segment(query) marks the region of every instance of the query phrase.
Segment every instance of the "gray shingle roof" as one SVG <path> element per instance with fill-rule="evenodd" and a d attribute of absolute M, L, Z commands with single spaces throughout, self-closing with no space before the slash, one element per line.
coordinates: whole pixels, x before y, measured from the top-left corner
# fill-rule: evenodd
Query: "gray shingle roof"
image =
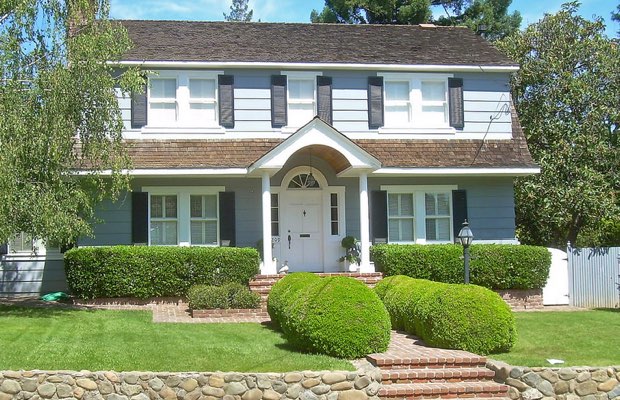
<path fill-rule="evenodd" d="M 515 62 L 503 55 L 491 44 L 467 28 L 457 27 L 424 27 L 418 26 L 272 23 L 121 20 L 135 46 L 124 57 L 124 61 L 180 61 L 314 63 L 345 63 L 423 65 L 465 65 L 516 66 Z"/>

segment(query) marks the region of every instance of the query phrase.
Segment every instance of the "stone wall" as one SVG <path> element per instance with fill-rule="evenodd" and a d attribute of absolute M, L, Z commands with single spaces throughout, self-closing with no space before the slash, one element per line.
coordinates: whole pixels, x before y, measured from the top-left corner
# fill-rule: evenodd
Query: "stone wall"
<path fill-rule="evenodd" d="M 536 309 L 540 309 L 544 308 L 543 303 L 543 298 L 542 289 L 534 289 L 524 290 L 510 289 L 508 290 L 498 290 L 496 291 L 502 298 L 513 310 Z"/>
<path fill-rule="evenodd" d="M 496 372 L 495 380 L 510 386 L 509 395 L 512 400 L 550 400 L 554 399 L 561 400 L 620 400 L 620 366 L 600 368 L 585 367 L 559 368 L 536 368 L 514 367 L 501 362 L 493 361 L 486 365 Z"/>
<path fill-rule="evenodd" d="M 354 372 L 309 371 L 284 373 L 174 373 L 133 372 L 45 371 L 0 371 L 0 400 L 56 399 L 105 400 L 142 400 L 157 399 L 174 400 L 178 399 L 197 400 L 261 400 L 378 400 L 377 396 L 380 386 L 380 371 L 368 367 Z"/>

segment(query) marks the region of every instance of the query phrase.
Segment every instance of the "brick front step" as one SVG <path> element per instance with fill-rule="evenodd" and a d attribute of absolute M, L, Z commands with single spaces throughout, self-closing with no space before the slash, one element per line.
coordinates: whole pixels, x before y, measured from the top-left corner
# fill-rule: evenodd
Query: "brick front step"
<path fill-rule="evenodd" d="M 426 368 L 422 369 L 409 369 L 387 370 L 382 370 L 382 384 L 386 385 L 406 383 L 449 382 L 476 381 L 481 381 L 490 380 L 494 377 L 495 373 L 487 368 Z"/>
<path fill-rule="evenodd" d="M 459 382 L 457 383 L 429 383 L 399 384 L 385 385 L 380 389 L 378 394 L 381 399 L 425 399 L 440 398 L 444 399 L 453 398 L 484 398 L 507 397 L 508 386 L 492 382 Z"/>
<path fill-rule="evenodd" d="M 469 368 L 484 367 L 486 363 L 486 357 L 478 356 L 474 355 L 458 357 L 423 357 L 401 358 L 383 354 L 371 354 L 365 358 L 374 365 L 384 370 L 390 370 L 401 369 L 406 370 L 424 368 Z"/>

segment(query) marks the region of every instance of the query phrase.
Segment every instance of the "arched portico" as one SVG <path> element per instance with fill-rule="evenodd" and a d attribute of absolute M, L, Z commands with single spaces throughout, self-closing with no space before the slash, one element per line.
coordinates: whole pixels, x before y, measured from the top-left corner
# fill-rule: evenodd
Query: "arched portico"
<path fill-rule="evenodd" d="M 323 175 L 317 170 L 312 173 L 318 185 L 310 187 L 304 182 L 312 168 L 312 164 L 287 170 L 280 187 L 274 188 L 271 184 L 271 177 L 284 168 L 288 160 L 295 155 L 309 153 L 326 161 L 338 177 L 357 177 L 359 181 L 359 194 L 360 238 L 362 253 L 361 272 L 371 272 L 369 253 L 370 245 L 368 191 L 367 179 L 368 173 L 380 168 L 380 162 L 332 127 L 318 118 L 314 119 L 254 163 L 249 170 L 250 174 L 262 176 L 263 261 L 261 268 L 262 274 L 275 274 L 284 261 L 290 261 L 290 270 L 311 270 L 315 272 L 336 271 L 341 238 L 346 235 L 346 228 L 344 224 L 345 188 L 329 186 Z M 274 236 L 272 230 L 272 214 L 275 208 L 281 218 L 278 222 L 278 235 Z M 278 195 L 277 206 L 271 203 L 274 192 Z M 274 259 L 274 249 L 281 256 L 277 265 Z M 334 208 L 336 218 L 331 218 Z"/>

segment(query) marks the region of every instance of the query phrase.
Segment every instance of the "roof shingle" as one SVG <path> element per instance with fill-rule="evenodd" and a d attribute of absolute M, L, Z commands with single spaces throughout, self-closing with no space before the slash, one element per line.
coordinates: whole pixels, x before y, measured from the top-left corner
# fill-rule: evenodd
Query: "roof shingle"
<path fill-rule="evenodd" d="M 502 54 L 491 44 L 467 28 L 457 27 L 423 27 L 415 25 L 368 25 L 275 23 L 121 20 L 135 46 L 124 57 L 124 61 L 189 61 L 236 62 L 394 64 L 399 65 L 465 65 L 516 66 L 517 64 Z"/>

